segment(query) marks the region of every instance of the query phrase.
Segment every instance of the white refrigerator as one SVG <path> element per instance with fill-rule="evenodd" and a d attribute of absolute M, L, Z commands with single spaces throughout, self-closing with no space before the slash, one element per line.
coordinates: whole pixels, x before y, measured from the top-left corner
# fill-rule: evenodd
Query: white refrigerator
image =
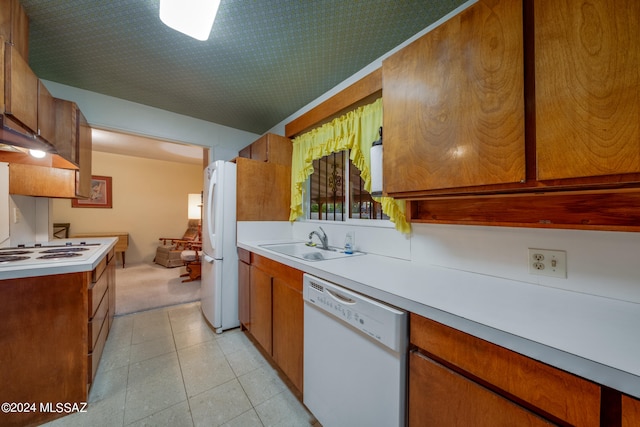
<path fill-rule="evenodd" d="M 240 325 L 238 311 L 238 261 L 236 243 L 236 164 L 223 161 L 215 161 L 204 170 L 203 212 L 202 231 L 203 255 L 201 277 L 201 306 L 203 314 L 217 333 Z"/>

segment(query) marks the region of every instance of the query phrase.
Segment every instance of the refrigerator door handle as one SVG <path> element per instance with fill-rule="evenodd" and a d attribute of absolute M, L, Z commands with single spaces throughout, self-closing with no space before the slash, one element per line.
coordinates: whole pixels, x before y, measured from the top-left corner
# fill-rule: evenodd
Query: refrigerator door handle
<path fill-rule="evenodd" d="M 208 196 L 207 204 L 209 212 L 205 215 L 207 222 L 207 228 L 211 245 L 215 249 L 215 235 L 213 225 L 214 225 L 212 220 L 214 220 L 213 215 L 213 201 L 214 193 L 217 182 L 218 171 L 214 170 L 210 178 L 210 182 Z M 216 220 L 220 219 L 215 219 Z"/>

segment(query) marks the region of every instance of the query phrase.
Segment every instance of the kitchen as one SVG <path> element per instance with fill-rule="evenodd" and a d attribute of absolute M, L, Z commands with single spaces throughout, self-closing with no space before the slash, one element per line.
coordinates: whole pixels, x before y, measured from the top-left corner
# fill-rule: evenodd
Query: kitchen
<path fill-rule="evenodd" d="M 636 264 L 638 239 L 635 232 L 591 229 L 566 229 L 519 227 L 496 227 L 486 224 L 476 226 L 413 222 L 411 237 L 406 237 L 390 228 L 374 228 L 357 225 L 323 224 L 332 246 L 342 246 L 345 234 L 355 229 L 355 246 L 369 255 L 390 257 L 391 264 L 401 266 L 396 270 L 384 272 L 372 268 L 367 271 L 328 273 L 335 279 L 342 276 L 353 289 L 384 300 L 413 279 L 403 275 L 415 266 L 420 272 L 430 268 L 450 270 L 452 277 L 466 277 L 478 285 L 480 291 L 490 288 L 490 278 L 498 278 L 505 286 L 498 289 L 496 294 L 490 292 L 473 294 L 474 288 L 460 288 L 460 299 L 451 310 L 467 308 L 489 311 L 480 323 L 490 325 L 495 322 L 494 328 L 482 330 L 493 332 L 508 329 L 499 315 L 505 307 L 491 311 L 489 307 L 502 301 L 516 309 L 518 299 L 530 294 L 522 288 L 546 291 L 557 298 L 557 304 L 569 294 L 568 305 L 592 298 L 614 306 L 620 302 L 625 307 L 632 307 L 632 320 L 637 321 L 637 305 L 640 300 Z M 599 363 L 608 364 L 613 358 L 626 375 L 619 377 L 606 370 L 608 377 L 596 381 L 637 398 L 637 367 L 624 359 L 634 354 L 634 342 L 628 342 L 626 351 L 608 351 L 605 346 L 596 345 L 584 351 L 593 354 L 585 359 L 593 360 L 603 356 Z M 530 274 L 527 267 L 527 248 L 563 249 L 567 254 L 567 273 L 564 279 Z M 290 225 L 286 222 L 280 225 L 279 239 L 305 240 L 317 224 L 298 221 Z M 248 227 L 249 233 L 255 236 L 265 233 L 263 240 L 275 239 L 266 232 L 276 230 L 276 226 L 256 229 L 256 224 L 244 224 L 238 228 L 238 239 L 245 248 L 264 256 L 269 253 L 254 245 L 244 234 L 243 227 Z M 618 325 L 614 314 L 605 310 L 592 320 L 606 327 L 614 327 L 629 341 L 633 341 L 631 331 L 633 323 Z M 549 317 L 551 323 L 535 341 L 557 348 L 562 348 L 564 337 L 553 335 L 554 326 L 560 329 Z M 360 283 L 369 281 L 369 274 L 385 278 L 387 283 L 397 284 L 398 289 L 386 291 L 363 287 Z M 380 67 L 379 62 L 343 84 L 339 89 L 308 105 L 308 110 Z M 547 316 L 563 311 L 562 307 L 543 305 L 538 308 Z M 570 372 L 575 361 L 570 358 L 555 364 Z M 273 133 L 284 135 L 289 118 L 273 129 Z M 544 323 L 545 318 L 538 319 L 530 312 L 530 323 Z M 521 330 L 505 337 L 512 340 L 516 335 L 531 336 Z M 463 305 L 464 295 L 477 297 Z M 588 336 L 589 330 L 570 329 Z M 401 302 L 392 298 L 391 302 L 401 306 Z M 376 283 L 377 278 L 370 278 L 371 283 Z M 493 336 L 485 338 L 491 341 L 497 338 Z M 515 291 L 510 298 L 507 291 Z M 605 354 L 594 355 L 599 350 Z M 274 256 L 281 261 L 286 258 Z"/>

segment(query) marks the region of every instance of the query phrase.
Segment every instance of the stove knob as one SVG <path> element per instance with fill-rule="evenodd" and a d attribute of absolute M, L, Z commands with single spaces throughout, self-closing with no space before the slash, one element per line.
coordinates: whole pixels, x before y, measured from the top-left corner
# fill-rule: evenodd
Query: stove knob
<path fill-rule="evenodd" d="M 18 244 L 17 247 L 20 248 L 24 248 L 26 247 L 25 244 Z"/>
<path fill-rule="evenodd" d="M 66 242 L 65 245 L 68 246 L 72 246 L 72 242 Z"/>
<path fill-rule="evenodd" d="M 42 247 L 42 244 L 41 243 L 38 243 L 34 244 L 34 247 Z"/>
<path fill-rule="evenodd" d="M 80 245 L 86 245 L 86 243 L 87 242 L 84 241 L 80 242 Z"/>

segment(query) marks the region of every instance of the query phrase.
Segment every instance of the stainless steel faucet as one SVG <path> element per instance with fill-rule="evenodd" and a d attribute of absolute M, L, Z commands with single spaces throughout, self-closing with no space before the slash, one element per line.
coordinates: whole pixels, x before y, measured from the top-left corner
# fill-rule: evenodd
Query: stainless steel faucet
<path fill-rule="evenodd" d="M 322 249 L 327 250 L 329 250 L 328 242 L 328 238 L 322 227 L 318 227 L 320 231 L 315 230 L 309 233 L 309 240 L 311 241 L 314 234 L 317 235 L 320 240 L 322 245 Z"/>

